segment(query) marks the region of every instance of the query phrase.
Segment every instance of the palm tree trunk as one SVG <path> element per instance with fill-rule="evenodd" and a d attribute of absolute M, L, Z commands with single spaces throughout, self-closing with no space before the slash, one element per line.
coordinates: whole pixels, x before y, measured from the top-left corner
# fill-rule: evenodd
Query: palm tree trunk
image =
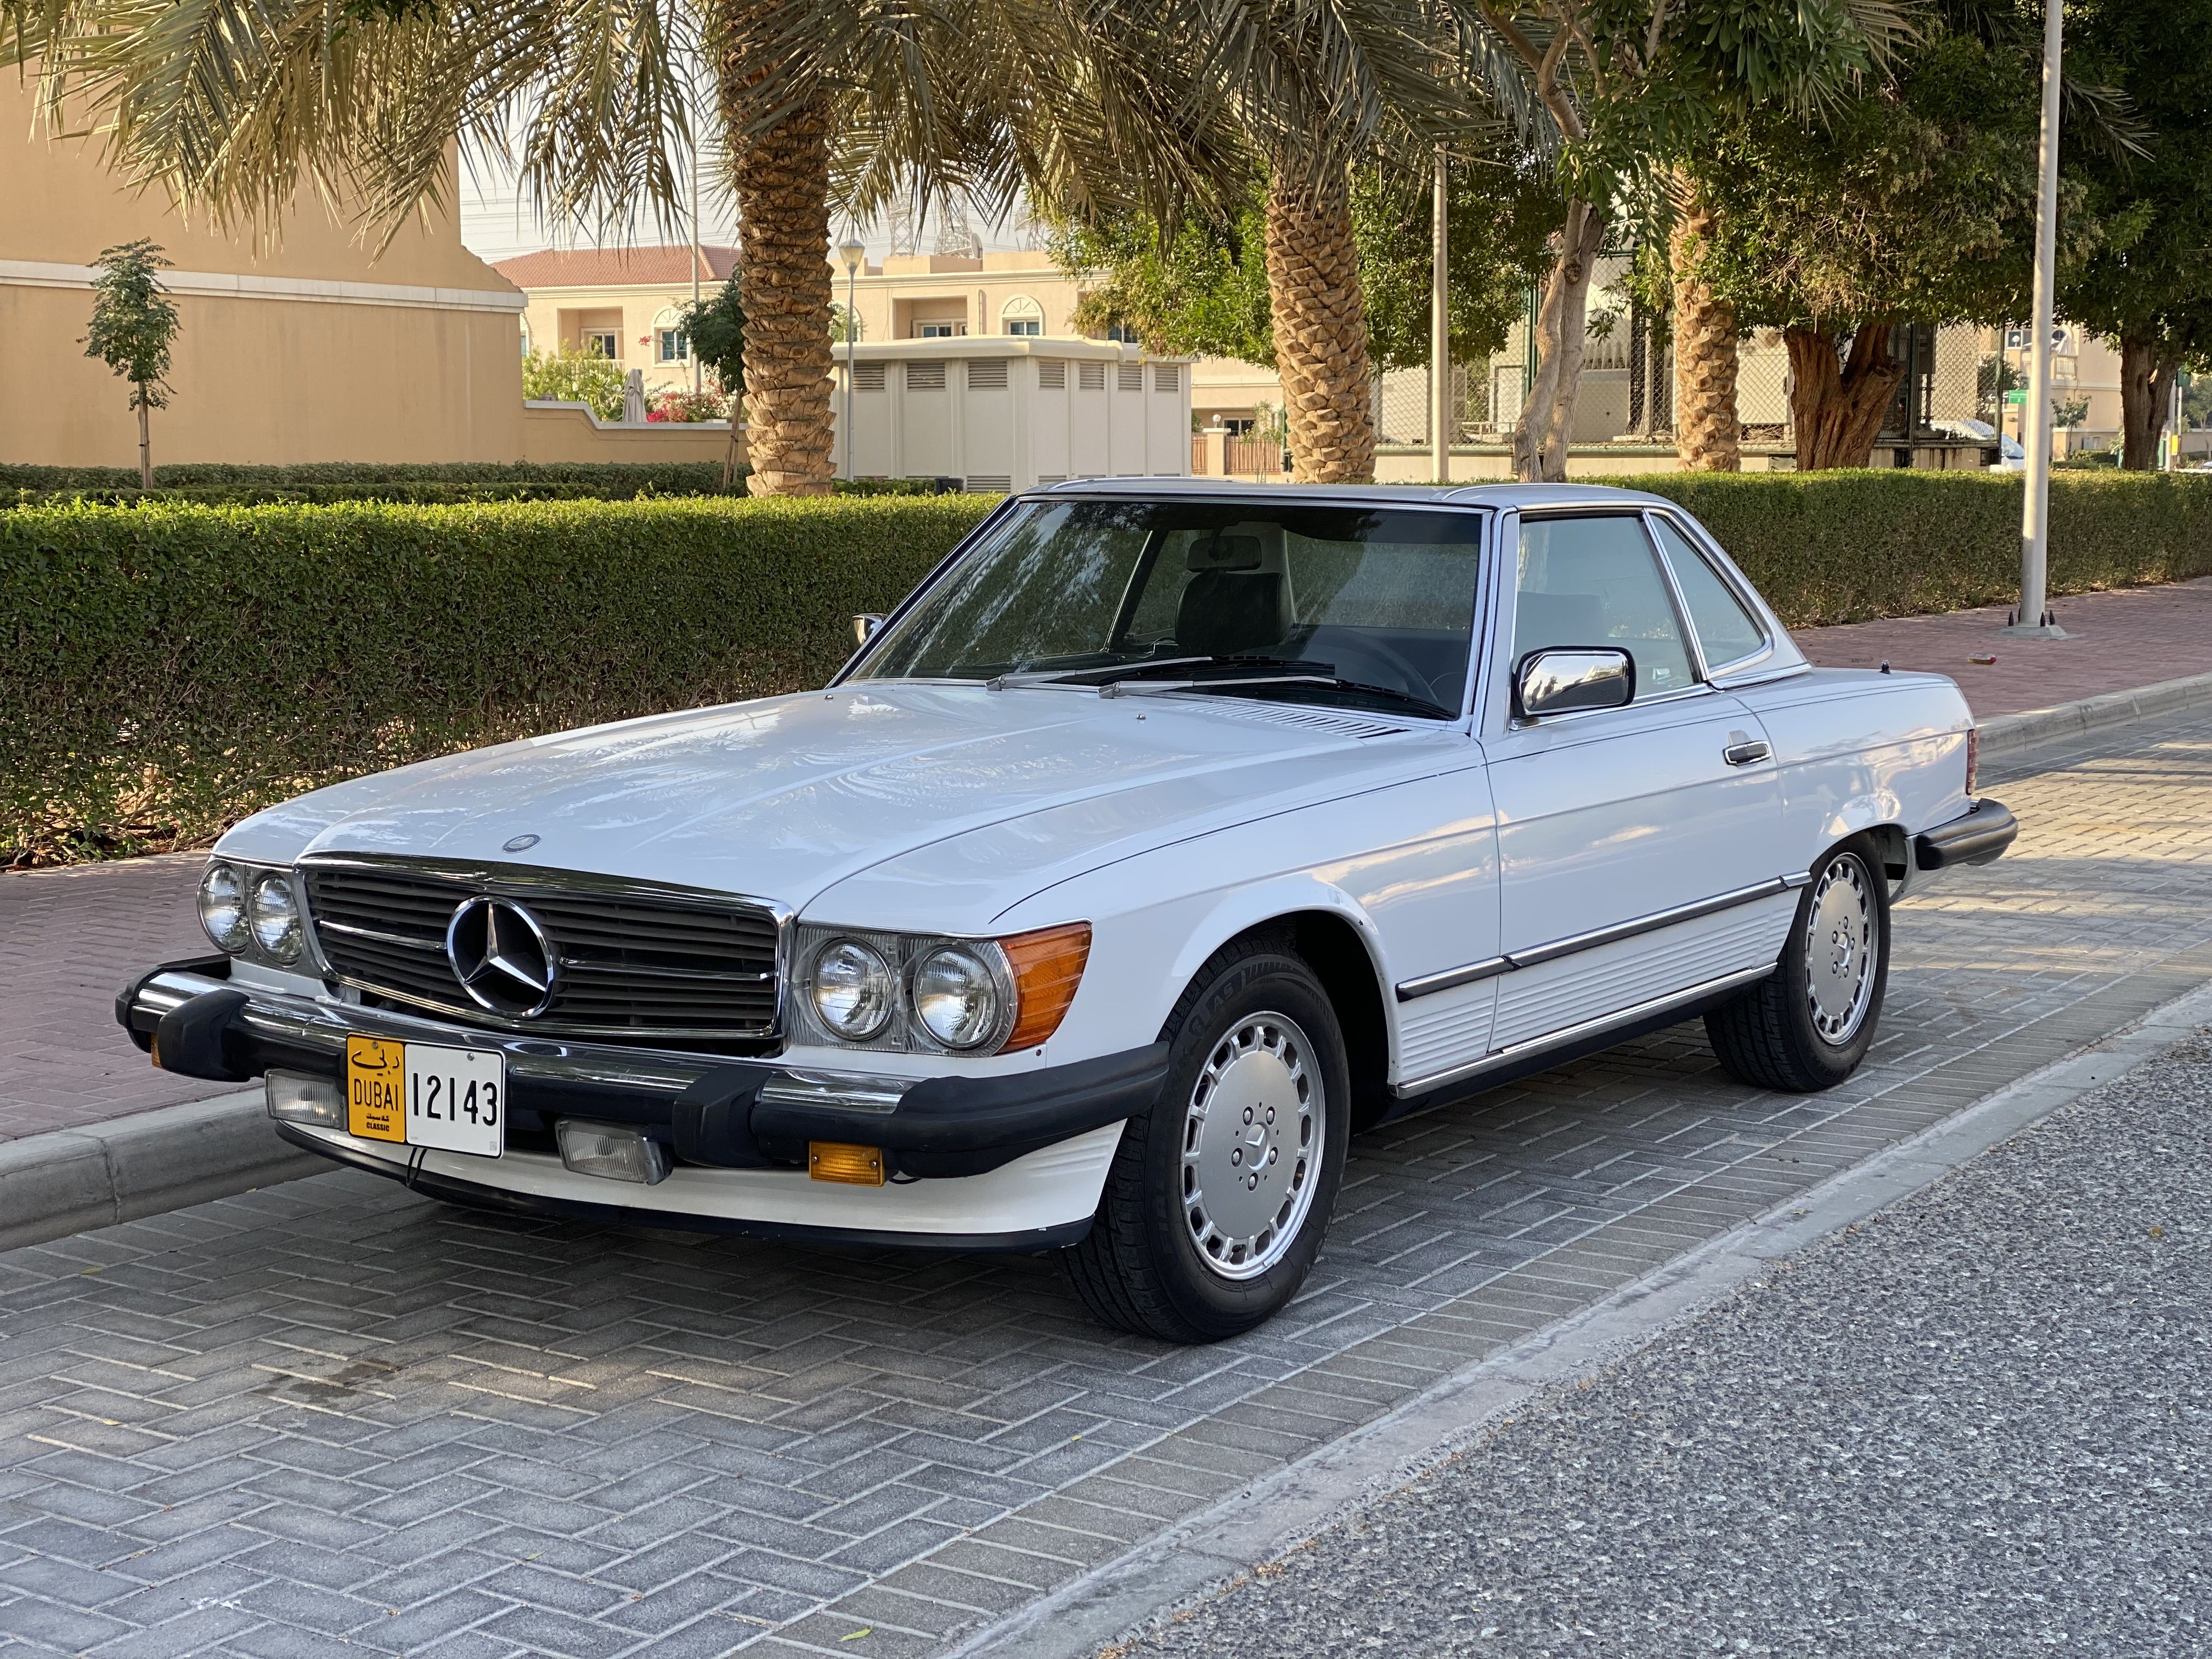
<path fill-rule="evenodd" d="M 1673 229 L 1670 244 L 1675 319 L 1676 434 L 1679 467 L 1685 471 L 1740 471 L 1741 464 L 1737 389 L 1739 361 L 1735 317 L 1732 303 L 1717 295 L 1699 272 L 1700 262 L 1717 228 L 1717 215 L 1685 174 L 1678 173 L 1678 185 L 1686 191 L 1686 208 Z"/>
<path fill-rule="evenodd" d="M 726 0 L 719 31 L 723 44 L 719 92 L 730 146 L 740 225 L 737 276 L 744 309 L 743 359 L 750 495 L 820 495 L 830 492 L 833 472 L 831 301 L 833 275 L 829 252 L 830 104 L 822 94 L 798 102 L 766 129 L 757 130 L 750 95 L 760 76 L 750 68 L 759 42 L 772 33 L 776 0 Z"/>
<path fill-rule="evenodd" d="M 1884 318 L 1868 320 L 1854 331 L 1847 356 L 1840 353 L 1835 334 L 1810 327 L 1793 326 L 1784 331 L 1794 379 L 1790 398 L 1796 433 L 1796 460 L 1799 471 L 1868 465 L 1883 420 L 1905 368 L 1890 349 L 1891 324 Z"/>
<path fill-rule="evenodd" d="M 1602 216 L 1595 204 L 1571 198 L 1565 224 L 1554 238 L 1554 257 L 1535 320 L 1536 373 L 1513 437 L 1514 475 L 1522 482 L 1565 482 L 1585 350 L 1589 291 L 1606 230 Z"/>
<path fill-rule="evenodd" d="M 2121 337 L 2123 439 L 2122 468 L 2130 471 L 2153 471 L 2158 464 L 2158 444 L 2168 410 L 2175 374 L 2179 366 L 2179 356 L 2167 355 L 2149 337 L 2124 334 Z"/>
<path fill-rule="evenodd" d="M 1271 179 L 1267 206 L 1266 256 L 1275 356 L 1283 389 L 1295 482 L 1364 483 L 1374 477 L 1376 443 L 1371 365 L 1348 191 L 1341 174 L 1316 183 L 1279 171 Z"/>

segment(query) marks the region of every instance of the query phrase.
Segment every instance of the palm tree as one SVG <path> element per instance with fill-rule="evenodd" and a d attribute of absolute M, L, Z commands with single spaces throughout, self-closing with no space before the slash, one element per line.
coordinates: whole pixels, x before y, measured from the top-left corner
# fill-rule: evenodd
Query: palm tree
<path fill-rule="evenodd" d="M 1739 357 L 1735 308 L 1699 266 L 1712 243 L 1718 214 L 1687 172 L 1677 169 L 1675 181 L 1681 200 L 1669 240 L 1675 341 L 1675 433 L 1679 467 L 1688 471 L 1740 471 L 1741 428 L 1736 402 Z"/>

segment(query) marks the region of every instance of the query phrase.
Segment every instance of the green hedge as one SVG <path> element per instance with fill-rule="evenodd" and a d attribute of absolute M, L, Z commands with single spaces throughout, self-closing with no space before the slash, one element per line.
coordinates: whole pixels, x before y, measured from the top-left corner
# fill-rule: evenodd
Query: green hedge
<path fill-rule="evenodd" d="M 428 506 L 52 505 L 0 512 L 0 861 L 142 849 L 204 837 L 247 810 L 337 778 L 507 736 L 819 684 L 848 652 L 849 615 L 890 605 L 992 504 L 987 498 L 886 496 L 810 501 L 656 499 Z M 1660 475 L 1620 480 L 1679 500 L 1712 529 L 1791 624 L 1800 627 L 2007 601 L 2016 593 L 2021 483 L 2015 476 L 1877 471 L 1810 475 Z M 2212 574 L 2212 477 L 2081 473 L 2052 480 L 2052 594 Z"/>
<path fill-rule="evenodd" d="M 218 508 L 155 502 L 128 508 L 76 505 L 0 512 L 0 864 L 189 844 L 258 806 L 342 777 L 509 736 L 818 684 L 850 651 L 850 615 L 895 602 L 995 501 L 951 495 L 818 501 L 668 500 L 413 507 L 364 504 Z"/>
<path fill-rule="evenodd" d="M 1618 481 L 1676 500 L 1710 529 L 1791 627 L 1811 627 L 2018 600 L 2023 483 L 2018 474 L 1874 470 L 1796 474 L 1656 474 Z M 2049 590 L 2055 596 L 2212 574 L 2212 475 L 2113 473 L 2056 474 L 2051 479 Z"/>

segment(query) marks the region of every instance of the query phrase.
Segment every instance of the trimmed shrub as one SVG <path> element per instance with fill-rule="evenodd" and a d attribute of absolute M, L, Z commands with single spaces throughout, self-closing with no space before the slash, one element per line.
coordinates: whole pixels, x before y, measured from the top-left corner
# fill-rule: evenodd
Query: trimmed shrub
<path fill-rule="evenodd" d="M 149 849 L 203 839 L 248 811 L 338 778 L 528 732 L 788 690 L 822 681 L 848 654 L 851 614 L 888 608 L 994 504 L 995 497 L 884 495 L 818 500 L 655 499 L 421 506 L 375 503 L 213 507 L 153 499 L 127 507 L 73 502 L 0 512 L 0 863 Z M 1679 501 L 1711 529 L 1790 624 L 1803 627 L 2008 601 L 2016 595 L 2021 481 L 1996 475 L 1874 471 L 1805 475 L 1657 475 L 1620 481 Z M 2212 573 L 2212 477 L 2105 473 L 2053 479 L 2051 591 L 2055 595 Z"/>
<path fill-rule="evenodd" d="M 1619 482 L 1677 501 L 1714 534 L 1790 627 L 1811 627 L 2018 601 L 2023 481 L 2018 474 L 1873 470 L 1795 474 L 1654 474 Z M 2212 574 L 2212 476 L 2110 472 L 2054 475 L 2051 487 L 2049 592 L 2055 596 Z"/>
<path fill-rule="evenodd" d="M 0 864 L 190 844 L 261 805 L 346 776 L 513 736 L 819 684 L 850 653 L 852 614 L 889 608 L 996 501 L 950 495 L 920 499 L 583 501 L 432 507 L 362 504 L 213 508 L 155 501 L 128 508 L 69 504 L 0 514 Z"/>

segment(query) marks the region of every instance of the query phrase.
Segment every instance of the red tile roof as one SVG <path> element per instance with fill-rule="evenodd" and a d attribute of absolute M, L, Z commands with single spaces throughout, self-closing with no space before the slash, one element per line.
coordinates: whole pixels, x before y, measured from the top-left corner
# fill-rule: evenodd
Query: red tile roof
<path fill-rule="evenodd" d="M 521 289 L 689 284 L 692 278 L 691 250 L 687 245 L 615 249 L 544 250 L 496 262 L 493 267 Z M 708 245 L 701 246 L 702 280 L 721 282 L 734 273 L 738 251 L 731 247 Z"/>

